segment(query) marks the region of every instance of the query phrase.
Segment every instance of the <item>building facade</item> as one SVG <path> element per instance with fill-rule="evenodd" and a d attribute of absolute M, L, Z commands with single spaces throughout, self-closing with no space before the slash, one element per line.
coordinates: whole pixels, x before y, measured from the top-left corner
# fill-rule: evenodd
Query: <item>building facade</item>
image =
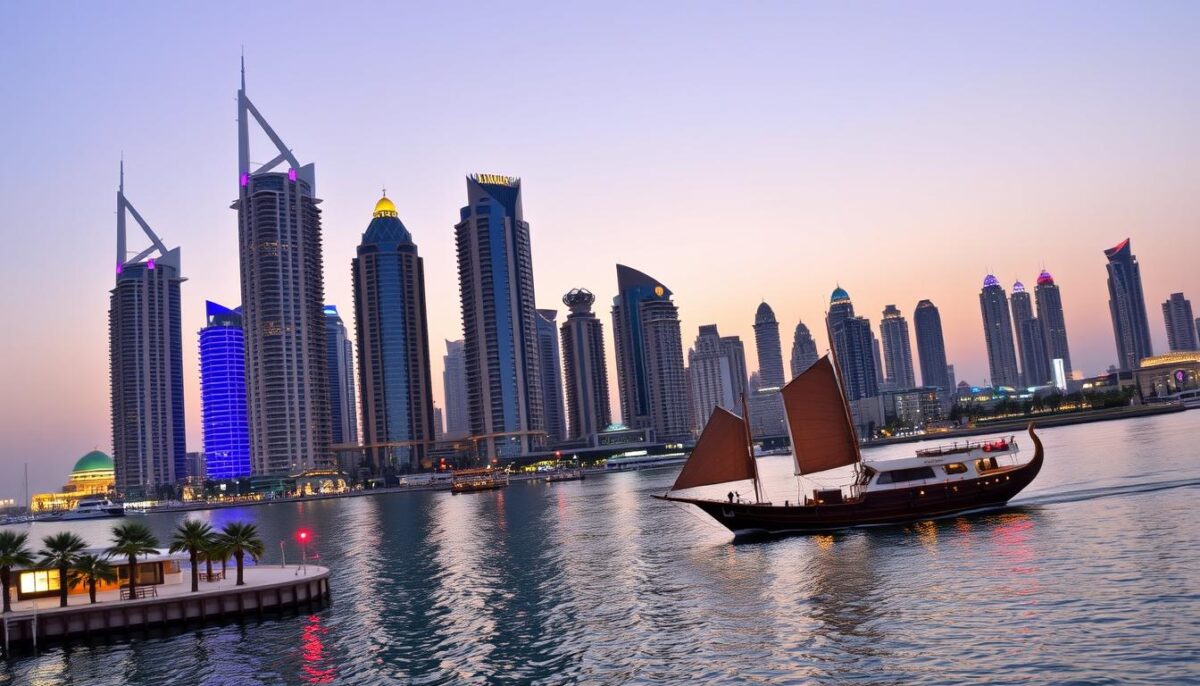
<path fill-rule="evenodd" d="M 549 309 L 537 309 L 537 332 L 539 356 L 545 413 L 545 422 L 548 440 L 551 444 L 561 442 L 567 438 L 567 421 L 562 388 L 562 368 L 559 351 L 559 340 L 557 322 L 557 311 Z"/>
<path fill-rule="evenodd" d="M 693 414 L 692 423 L 694 432 L 701 432 L 715 407 L 719 406 L 738 415 L 743 414 L 741 400 L 747 384 L 744 348 L 737 336 L 721 337 L 716 325 L 703 325 L 699 329 L 693 348 L 689 350 L 687 374 Z"/>
<path fill-rule="evenodd" d="M 786 381 L 784 374 L 784 370 L 778 322 L 771 307 L 765 301 L 760 304 L 756 313 L 754 327 L 756 351 L 758 359 L 760 380 L 764 387 L 781 387 Z"/>
<path fill-rule="evenodd" d="M 790 365 L 791 378 L 798 376 L 816 362 L 819 356 L 817 346 L 807 326 L 802 321 L 797 324 L 794 333 L 793 344 L 791 352 Z"/>
<path fill-rule="evenodd" d="M 1045 331 L 1040 319 L 1034 316 L 1033 301 L 1021 281 L 1015 281 L 1010 298 L 1010 306 L 1021 369 L 1022 385 L 1029 386 L 1045 385 L 1053 380 L 1053 370 L 1047 349 Z"/>
<path fill-rule="evenodd" d="M 574 289 L 563 296 L 563 302 L 570 310 L 561 328 L 562 357 L 565 371 L 566 399 L 569 421 L 569 438 L 576 440 L 598 433 L 612 423 L 607 370 L 602 323 L 591 310 L 596 296 L 584 289 Z"/>
<path fill-rule="evenodd" d="M 1118 359 L 1117 366 L 1121 371 L 1138 370 L 1142 359 L 1153 356 L 1153 351 L 1138 261 L 1132 252 L 1129 238 L 1106 250 L 1110 315 L 1112 322 Z"/>
<path fill-rule="evenodd" d="M 470 436 L 470 417 L 466 378 L 465 342 L 460 339 L 455 341 L 445 340 L 446 353 L 443 357 L 443 387 L 446 417 L 445 438 L 455 440 Z"/>
<path fill-rule="evenodd" d="M 868 319 L 855 316 L 852 302 L 847 292 L 839 286 L 832 293 L 827 320 L 827 326 L 848 401 L 854 401 L 879 395 L 879 380 L 875 350 L 875 338 Z"/>
<path fill-rule="evenodd" d="M 238 95 L 239 159 L 239 195 L 232 206 L 238 214 L 242 308 L 246 347 L 246 370 L 252 469 L 255 475 L 286 476 L 314 469 L 333 468 L 325 328 L 321 213 L 315 191 L 315 170 L 313 164 L 301 165 L 263 118 L 246 94 L 244 70 Z M 268 163 L 252 170 L 250 159 L 250 129 L 252 118 L 276 145 L 278 154 Z M 286 162 L 287 171 L 272 171 Z"/>
<path fill-rule="evenodd" d="M 516 456 L 541 449 L 546 443 L 545 411 L 538 351 L 536 314 L 529 223 L 524 222 L 520 179 L 492 174 L 478 174 L 467 177 L 468 204 L 460 210 L 460 220 L 455 229 L 463 323 L 470 434 L 475 438 L 477 458 L 486 461 Z"/>
<path fill-rule="evenodd" d="M 331 419 L 331 442 L 340 445 L 358 443 L 358 416 L 354 376 L 354 352 L 353 345 L 349 339 L 345 325 L 335 306 L 326 304 L 324 308 L 326 327 L 327 359 L 327 386 Z"/>
<path fill-rule="evenodd" d="M 376 475 L 418 471 L 433 466 L 428 456 L 435 437 L 423 261 L 410 233 L 399 218 L 394 203 L 385 196 L 379 200 L 352 262 L 352 276 L 355 304 L 355 326 L 358 348 L 359 383 L 363 418 L 363 446 L 368 463 Z"/>
<path fill-rule="evenodd" d="M 1008 301 L 1004 290 L 995 276 L 989 274 L 985 279 L 979 297 L 992 385 L 1018 388 L 1021 384 Z"/>
<path fill-rule="evenodd" d="M 895 305 L 887 305 L 883 311 L 880 326 L 880 337 L 882 344 L 882 357 L 886 367 L 885 386 L 892 391 L 908 390 L 916 387 L 915 376 L 908 324 L 906 320 Z"/>
<path fill-rule="evenodd" d="M 1194 351 L 1200 349 L 1197 343 L 1197 330 L 1190 301 L 1184 297 L 1184 293 L 1173 293 L 1162 305 L 1163 315 L 1168 339 L 1169 347 L 1172 352 L 1181 351 Z"/>
<path fill-rule="evenodd" d="M 954 385 L 948 370 L 942 324 L 938 308 L 929 300 L 925 299 L 918 302 L 914 312 L 914 322 L 918 356 L 921 373 L 921 381 L 924 386 L 939 388 L 948 393 L 953 393 Z"/>
<path fill-rule="evenodd" d="M 210 301 L 206 305 L 206 325 L 199 333 L 199 362 L 200 366 L 203 439 L 205 459 L 205 477 L 214 480 L 235 479 L 251 476 L 250 444 L 246 398 L 245 355 L 245 342 L 240 308 L 230 309 Z"/>
<path fill-rule="evenodd" d="M 1053 368 L 1054 360 L 1061 359 L 1065 378 L 1070 378 L 1072 374 L 1072 367 L 1062 302 L 1060 291 L 1051 274 L 1043 269 L 1038 277 L 1035 289 L 1035 297 L 1037 312 L 1037 317 L 1040 321 L 1045 341 L 1046 354 Z"/>
<path fill-rule="evenodd" d="M 618 388 L 623 420 L 632 429 L 652 428 L 660 441 L 686 440 L 690 437 L 689 397 L 684 367 L 681 334 L 677 308 L 671 299 L 672 292 L 650 276 L 624 265 L 617 265 L 618 294 L 614 299 L 612 312 L 617 364 Z"/>
<path fill-rule="evenodd" d="M 168 249 L 123 194 L 123 163 L 117 198 L 117 251 L 115 284 L 110 293 L 109 322 L 109 344 L 112 432 L 116 490 L 126 496 L 153 495 L 157 488 L 183 479 L 186 473 L 180 287 L 182 282 L 179 248 Z M 126 216 L 128 212 L 141 227 L 151 246 L 131 257 L 126 249 Z"/>

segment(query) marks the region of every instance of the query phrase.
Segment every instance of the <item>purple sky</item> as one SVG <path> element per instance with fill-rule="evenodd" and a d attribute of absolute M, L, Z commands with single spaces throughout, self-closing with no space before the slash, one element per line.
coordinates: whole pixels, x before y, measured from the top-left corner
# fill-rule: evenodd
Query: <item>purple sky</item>
<path fill-rule="evenodd" d="M 194 5 L 195 13 L 167 4 L 9 6 L 0 27 L 3 151 L 0 180 L 8 323 L 0 352 L 0 498 L 21 497 L 20 465 L 29 462 L 32 489 L 58 488 L 76 457 L 95 447 L 110 452 L 106 316 L 113 264 L 117 159 L 125 151 L 127 195 L 168 244 L 182 246 L 188 449 L 201 449 L 196 347 L 205 298 L 235 306 L 240 301 L 235 221 L 237 61 L 245 44 L 250 96 L 302 162 L 315 162 L 324 212 L 327 301 L 351 314 L 349 260 L 385 184 L 426 261 L 436 401 L 441 406 L 441 340 L 461 337 L 452 229 L 465 198 L 464 174 L 477 171 L 522 176 L 540 307 L 559 307 L 562 293 L 579 286 L 596 292 L 611 357 L 611 303 L 617 261 L 651 273 L 675 291 L 687 344 L 705 322 L 744 338 L 753 370 L 752 317 L 762 297 L 780 318 L 786 358 L 796 319 L 804 318 L 825 345 L 821 319 L 829 293 L 839 282 L 876 326 L 883 306 L 895 302 L 909 319 L 918 299 L 929 297 L 940 307 L 957 377 L 979 383 L 988 375 L 976 293 L 986 272 L 1031 284 L 1044 264 L 1062 287 L 1074 364 L 1090 375 L 1115 362 L 1102 251 L 1129 235 L 1142 266 L 1156 352 L 1167 349 L 1159 304 L 1173 291 L 1200 297 L 1198 250 L 1200 5 L 1184 3 L 827 3 L 631 3 L 525 5 L 494 2 L 480 5 L 304 7 L 239 3 Z M 260 144 L 255 161 L 274 155 Z"/>

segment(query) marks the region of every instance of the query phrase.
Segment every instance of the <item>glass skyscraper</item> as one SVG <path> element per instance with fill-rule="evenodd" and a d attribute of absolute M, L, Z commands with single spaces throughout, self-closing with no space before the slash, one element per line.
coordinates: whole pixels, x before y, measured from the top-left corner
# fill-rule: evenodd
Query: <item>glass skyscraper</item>
<path fill-rule="evenodd" d="M 1021 385 L 1008 300 L 1005 292 L 995 275 L 988 274 L 985 279 L 979 297 L 992 386 L 1018 387 Z"/>
<path fill-rule="evenodd" d="M 556 321 L 557 311 L 549 309 L 537 309 L 537 333 L 546 426 L 548 440 L 553 443 L 565 440 L 567 436 L 567 427 L 562 386 L 562 368 L 560 359 L 558 330 Z"/>
<path fill-rule="evenodd" d="M 233 310 L 208 300 L 206 304 L 206 325 L 199 333 L 199 361 L 200 365 L 203 441 L 205 456 L 205 477 L 214 480 L 232 479 L 250 476 L 251 470 L 245 371 L 245 345 L 240 308 Z"/>
<path fill-rule="evenodd" d="M 1037 313 L 1045 339 L 1046 351 L 1053 372 L 1053 360 L 1062 358 L 1065 377 L 1070 379 L 1072 372 L 1072 365 L 1067 336 L 1061 294 L 1051 274 L 1043 269 L 1038 277 L 1035 289 L 1035 297 Z"/>
<path fill-rule="evenodd" d="M 829 311 L 827 315 L 827 326 L 845 389 L 847 400 L 852 401 L 879 395 L 879 380 L 875 350 L 875 339 L 868 319 L 855 316 L 852 302 L 847 292 L 839 286 L 832 293 Z"/>
<path fill-rule="evenodd" d="M 446 421 L 444 438 L 453 440 L 464 438 L 470 434 L 469 403 L 466 382 L 465 342 L 461 339 L 455 341 L 445 340 L 446 353 L 443 357 L 443 379 Z"/>
<path fill-rule="evenodd" d="M 781 345 L 778 322 L 771 307 L 765 301 L 760 304 L 756 312 L 754 328 L 755 336 L 756 351 L 758 358 L 760 381 L 763 387 L 782 387 L 785 382 Z"/>
<path fill-rule="evenodd" d="M 409 232 L 400 220 L 393 202 L 384 196 L 376 204 L 371 221 L 352 261 L 352 270 L 363 426 L 363 445 L 369 462 L 376 473 L 409 472 L 432 466 L 427 454 L 435 438 L 423 262 Z"/>
<path fill-rule="evenodd" d="M 918 356 L 921 372 L 922 386 L 940 388 L 949 393 L 954 393 L 954 384 L 949 374 L 948 369 L 942 325 L 938 309 L 930 300 L 926 299 L 918 302 L 914 312 L 914 322 Z"/>
<path fill-rule="evenodd" d="M 1024 386 L 1039 386 L 1049 383 L 1053 377 L 1053 370 L 1047 351 L 1046 338 L 1042 321 L 1034 315 L 1033 304 L 1030 296 L 1025 287 L 1020 281 L 1016 281 L 1013 286 L 1010 301 L 1012 319 L 1016 337 L 1017 349 L 1021 365 L 1021 376 Z"/>
<path fill-rule="evenodd" d="M 880 326 L 880 337 L 882 341 L 882 355 L 886 368 L 885 384 L 888 389 L 894 391 L 908 390 L 916 387 L 908 325 L 906 320 L 895 305 L 888 305 L 883 311 Z"/>
<path fill-rule="evenodd" d="M 571 310 L 561 328 L 562 351 L 566 384 L 566 397 L 569 419 L 570 439 L 581 439 L 602 431 L 612 422 L 602 324 L 591 310 L 596 296 L 584 289 L 574 289 L 563 296 L 563 302 Z"/>
<path fill-rule="evenodd" d="M 347 329 L 335 305 L 325 305 L 324 310 L 326 326 L 326 356 L 327 386 L 331 419 L 331 440 L 333 444 L 358 444 L 357 412 L 353 366 L 354 353 L 352 344 L 347 335 Z"/>
<path fill-rule="evenodd" d="M 501 457 L 513 457 L 540 449 L 545 445 L 546 421 L 539 358 L 529 224 L 523 218 L 521 184 L 518 178 L 489 174 L 478 174 L 467 177 L 468 204 L 462 208 L 455 231 L 465 347 L 466 373 L 471 435 L 476 437 L 476 455 L 488 462 Z"/>
<path fill-rule="evenodd" d="M 1138 368 L 1142 359 L 1152 356 L 1153 352 L 1145 303 L 1137 258 L 1132 254 L 1130 239 L 1127 238 L 1112 248 L 1106 250 L 1110 314 L 1112 321 L 1118 358 L 1118 367 L 1122 370 L 1132 370 Z"/>

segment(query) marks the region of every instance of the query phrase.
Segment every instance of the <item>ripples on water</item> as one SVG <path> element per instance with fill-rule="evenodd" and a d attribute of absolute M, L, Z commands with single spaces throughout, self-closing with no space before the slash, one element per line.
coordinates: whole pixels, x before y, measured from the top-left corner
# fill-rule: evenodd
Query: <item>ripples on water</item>
<path fill-rule="evenodd" d="M 314 555 L 333 568 L 333 606 L 318 613 L 90 645 L 57 648 L 0 665 L 0 684 L 207 684 L 796 683 L 1200 683 L 1200 516 L 1195 505 L 1200 469 L 1194 444 L 1200 411 L 1180 415 L 1044 430 L 1048 463 L 1036 482 L 1006 510 L 990 514 L 816 536 L 739 541 L 694 510 L 648 498 L 666 489 L 677 470 L 619 474 L 554 485 L 517 483 L 502 491 L 453 497 L 445 493 L 404 494 L 195 513 L 219 525 L 234 519 L 254 519 L 269 542 L 288 540 L 290 562 L 296 562 L 291 534 L 302 525 L 315 531 Z M 788 458 L 765 458 L 760 465 L 771 480 L 771 499 L 795 498 Z M 164 537 L 180 516 L 155 514 L 146 520 Z M 109 522 L 83 522 L 77 529 L 101 542 Z M 911 455 L 912 445 L 870 451 L 867 459 Z M 268 546 L 267 563 L 279 563 L 278 544 Z M 37 525 L 34 538 L 57 529 Z"/>

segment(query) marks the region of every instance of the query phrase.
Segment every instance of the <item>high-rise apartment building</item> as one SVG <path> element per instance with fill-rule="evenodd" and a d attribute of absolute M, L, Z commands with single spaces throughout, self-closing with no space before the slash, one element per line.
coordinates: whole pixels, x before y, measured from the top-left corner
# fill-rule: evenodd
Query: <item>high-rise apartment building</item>
<path fill-rule="evenodd" d="M 1184 293 L 1173 293 L 1162 305 L 1164 320 L 1168 338 L 1169 347 L 1171 351 L 1192 351 L 1200 348 L 1197 344 L 1197 330 L 1190 301 L 1184 297 Z"/>
<path fill-rule="evenodd" d="M 816 343 L 806 325 L 802 321 L 797 324 L 795 329 L 790 361 L 790 370 L 792 378 L 796 377 L 817 361 L 818 357 L 818 351 Z"/>
<path fill-rule="evenodd" d="M 315 170 L 312 164 L 301 165 L 246 95 L 244 67 L 238 97 L 239 196 L 232 206 L 238 214 L 242 306 L 246 346 L 247 395 L 253 473 L 263 475 L 286 475 L 334 465 L 331 443 L 325 325 L 320 201 L 315 195 Z M 250 133 L 251 117 L 275 145 L 277 154 L 263 166 L 251 168 Z M 287 171 L 272 171 L 283 164 Z"/>
<path fill-rule="evenodd" d="M 432 463 L 428 456 L 435 434 L 423 261 L 409 231 L 399 218 L 394 203 L 384 195 L 377 203 L 352 262 L 352 278 L 355 302 L 355 318 L 363 425 L 363 444 L 368 461 L 375 473 L 416 472 Z"/>
<path fill-rule="evenodd" d="M 1071 377 L 1072 367 L 1060 290 L 1049 271 L 1042 270 L 1038 277 L 1035 289 L 1035 298 L 1037 310 L 1037 317 L 1040 321 L 1045 340 L 1046 354 L 1053 370 L 1053 360 L 1062 359 L 1066 379 Z"/>
<path fill-rule="evenodd" d="M 465 343 L 462 339 L 454 341 L 445 340 L 446 353 L 443 357 L 443 386 L 446 417 L 445 438 L 453 440 L 461 439 L 470 435 L 470 421 L 469 404 L 466 381 Z"/>
<path fill-rule="evenodd" d="M 168 249 L 124 195 L 122 162 L 117 197 L 117 244 L 115 285 L 110 292 L 109 341 L 113 451 L 116 490 L 127 497 L 153 495 L 156 487 L 173 484 L 186 476 L 186 449 L 181 331 L 181 268 L 179 247 Z M 126 216 L 131 214 L 152 245 L 131 256 L 126 247 Z"/>
<path fill-rule="evenodd" d="M 562 369 L 559 351 L 559 339 L 556 319 L 558 311 L 550 309 L 537 309 L 537 334 L 543 398 L 545 411 L 545 422 L 548 440 L 553 444 L 565 440 L 567 436 L 567 425 L 562 386 Z"/>
<path fill-rule="evenodd" d="M 888 389 L 894 391 L 908 390 L 916 387 L 916 383 L 907 321 L 895 305 L 887 305 L 883 311 L 880 326 L 880 336 L 882 343 L 882 355 L 885 366 L 885 384 Z"/>
<path fill-rule="evenodd" d="M 827 316 L 827 326 L 845 389 L 847 400 L 852 401 L 879 395 L 879 379 L 875 349 L 876 342 L 869 321 L 864 318 L 855 316 L 852 302 L 847 292 L 839 286 L 833 291 Z"/>
<path fill-rule="evenodd" d="M 925 299 L 918 302 L 914 312 L 914 323 L 922 385 L 928 387 L 940 388 L 951 393 L 955 390 L 947 371 L 947 363 L 941 318 L 938 308 L 929 300 Z"/>
<path fill-rule="evenodd" d="M 989 274 L 985 279 L 979 297 L 992 385 L 997 386 L 1017 387 L 1021 385 L 1008 301 L 1005 291 L 995 276 Z"/>
<path fill-rule="evenodd" d="M 460 210 L 460 220 L 455 229 L 464 335 L 470 434 L 476 438 L 477 456 L 484 461 L 513 457 L 542 448 L 546 442 L 545 411 L 538 350 L 536 313 L 529 224 L 524 220 L 520 179 L 492 174 L 477 174 L 467 177 L 468 204 Z"/>
<path fill-rule="evenodd" d="M 784 370 L 778 322 L 771 307 L 765 301 L 760 304 L 756 313 L 754 327 L 756 351 L 758 357 L 759 371 L 761 382 L 765 387 L 781 387 L 786 381 L 784 374 Z"/>
<path fill-rule="evenodd" d="M 650 276 L 624 265 L 617 265 L 618 295 L 614 298 L 612 312 L 617 363 L 619 393 L 623 422 L 634 429 L 653 428 L 659 440 L 672 441 L 690 438 L 689 399 L 684 369 L 681 334 L 677 308 L 671 299 L 672 292 Z"/>
<path fill-rule="evenodd" d="M 571 310 L 561 327 L 562 355 L 565 370 L 566 398 L 569 420 L 569 438 L 581 439 L 604 430 L 612 421 L 602 323 L 591 310 L 596 296 L 584 289 L 574 289 L 563 296 L 563 303 Z"/>
<path fill-rule="evenodd" d="M 693 415 L 693 428 L 697 433 L 702 430 L 714 408 L 718 406 L 741 415 L 741 403 L 747 381 L 744 348 L 737 336 L 721 337 L 715 325 L 702 325 L 688 357 L 688 377 Z"/>
<path fill-rule="evenodd" d="M 1047 350 L 1046 338 L 1042 322 L 1034 316 L 1033 303 L 1029 293 L 1020 281 L 1016 281 L 1013 286 L 1010 301 L 1011 316 L 1017 343 L 1017 350 L 1020 362 L 1022 383 L 1026 386 L 1038 386 L 1048 384 L 1053 378 L 1053 370 Z"/>
<path fill-rule="evenodd" d="M 245 345 L 240 308 L 230 309 L 210 301 L 206 305 L 206 325 L 199 333 L 199 357 L 205 473 L 208 479 L 217 480 L 242 478 L 251 475 L 250 445 L 246 396 L 245 361 Z"/>
<path fill-rule="evenodd" d="M 327 390 L 329 394 L 329 405 L 331 416 L 331 440 L 333 444 L 358 444 L 357 417 L 357 403 L 355 397 L 354 368 L 353 364 L 354 354 L 353 345 L 347 335 L 347 330 L 335 306 L 326 304 L 324 308 L 326 327 L 326 352 Z"/>
<path fill-rule="evenodd" d="M 1131 370 L 1138 368 L 1142 359 L 1152 356 L 1153 352 L 1138 261 L 1131 251 L 1131 240 L 1127 238 L 1112 248 L 1106 250 L 1110 314 L 1112 321 L 1118 358 L 1118 369 Z"/>

